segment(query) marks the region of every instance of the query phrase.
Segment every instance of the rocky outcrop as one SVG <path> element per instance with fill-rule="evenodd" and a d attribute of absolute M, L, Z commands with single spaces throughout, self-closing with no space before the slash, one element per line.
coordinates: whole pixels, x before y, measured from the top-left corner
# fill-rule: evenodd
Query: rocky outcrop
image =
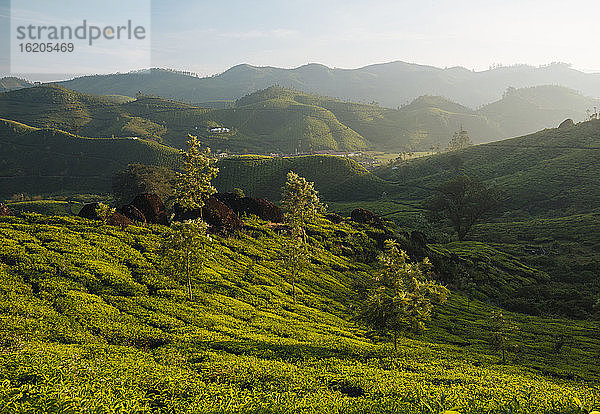
<path fill-rule="evenodd" d="M 561 123 L 558 127 L 560 129 L 564 129 L 572 127 L 575 125 L 574 121 L 571 119 L 567 119 Z"/>
<path fill-rule="evenodd" d="M 243 227 L 243 223 L 235 212 L 224 203 L 214 197 L 210 197 L 205 203 L 204 207 L 202 209 L 203 219 L 212 227 L 214 232 L 225 233 L 230 233 L 240 229 Z"/>
<path fill-rule="evenodd" d="M 147 221 L 144 215 L 138 208 L 131 204 L 124 206 L 119 209 L 119 212 L 132 221 L 144 224 L 148 222 Z"/>
<path fill-rule="evenodd" d="M 242 197 L 234 193 L 219 193 L 214 195 L 214 197 L 220 200 L 235 212 L 238 216 L 249 215 L 255 215 L 263 220 L 275 223 L 280 223 L 284 221 L 284 215 L 282 210 L 277 206 L 271 202 L 262 198 Z"/>
<path fill-rule="evenodd" d="M 159 195 L 146 193 L 137 196 L 130 205 L 135 207 L 142 213 L 145 218 L 147 223 L 154 224 L 168 225 L 168 221 L 165 206 Z"/>
<path fill-rule="evenodd" d="M 10 208 L 9 208 L 4 204 L 0 203 L 0 216 L 13 216 L 14 214 Z"/>
<path fill-rule="evenodd" d="M 98 208 L 101 204 L 96 202 L 87 204 L 82 208 L 78 214 L 78 216 L 84 218 L 92 220 L 104 220 L 104 218 L 98 215 Z M 134 224 L 129 218 L 122 214 L 118 212 L 112 212 L 106 219 L 106 225 L 125 227 Z"/>
<path fill-rule="evenodd" d="M 96 202 L 94 203 L 85 204 L 81 210 L 79 211 L 78 216 L 84 218 L 92 220 L 99 220 L 100 218 L 97 213 L 97 210 L 100 204 Z"/>
<path fill-rule="evenodd" d="M 382 222 L 381 218 L 374 213 L 370 211 L 363 208 L 357 208 L 351 212 L 351 219 L 358 223 L 371 225 L 376 226 L 382 226 Z"/>
<path fill-rule="evenodd" d="M 125 227 L 135 224 L 129 218 L 122 214 L 118 212 L 113 212 L 108 218 L 106 222 L 106 224 L 113 226 Z"/>
<path fill-rule="evenodd" d="M 213 233 L 229 234 L 243 227 L 243 223 L 235 212 L 224 203 L 212 195 L 205 203 L 202 209 L 184 210 L 178 205 L 174 205 L 174 221 L 180 221 L 202 219 L 209 225 L 209 230 Z"/>

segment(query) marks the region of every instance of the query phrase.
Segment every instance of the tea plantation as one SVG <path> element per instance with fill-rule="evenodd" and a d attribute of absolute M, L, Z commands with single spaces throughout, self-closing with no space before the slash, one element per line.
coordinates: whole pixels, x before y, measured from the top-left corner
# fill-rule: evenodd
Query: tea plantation
<path fill-rule="evenodd" d="M 281 267 L 282 237 L 267 223 L 247 218 L 245 230 L 229 238 L 213 237 L 206 247 L 208 258 L 201 273 L 193 281 L 193 301 L 188 299 L 185 277 L 164 266 L 160 251 L 161 238 L 170 228 L 159 226 L 117 228 L 78 218 L 41 216 L 33 213 L 0 219 L 0 412 L 49 413 L 239 413 L 587 413 L 600 408 L 600 324 L 504 313 L 513 325 L 506 364 L 488 344 L 488 320 L 493 310 L 492 290 L 482 297 L 486 303 L 453 293 L 449 301 L 438 309 L 425 335 L 401 338 L 397 354 L 388 342 L 371 336 L 352 320 L 356 306 L 355 286 L 375 271 L 373 259 L 384 231 L 346 222 L 336 225 L 323 220 L 309 229 L 312 263 L 297 281 L 298 301 L 294 306 L 290 286 Z M 487 265 L 509 285 L 525 285 L 537 272 L 519 263 L 517 259 L 482 243 L 469 242 L 468 250 L 461 243 L 431 246 L 440 256 L 467 250 L 470 256 L 488 257 Z"/>

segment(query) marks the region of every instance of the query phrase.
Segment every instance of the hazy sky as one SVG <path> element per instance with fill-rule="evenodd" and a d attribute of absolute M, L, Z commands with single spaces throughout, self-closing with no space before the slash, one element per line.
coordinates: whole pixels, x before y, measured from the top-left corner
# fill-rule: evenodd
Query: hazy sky
<path fill-rule="evenodd" d="M 353 68 L 376 63 L 399 60 L 442 67 L 459 65 L 471 69 L 484 70 L 494 63 L 510 64 L 521 63 L 536 65 L 559 61 L 571 63 L 577 69 L 600 72 L 600 57 L 597 53 L 599 3 L 595 1 L 479 0 L 362 1 L 314 0 L 255 0 L 251 1 L 151 0 L 152 66 L 189 70 L 205 75 L 221 72 L 234 65 L 242 63 L 264 66 L 294 67 L 311 62 L 318 62 L 332 67 Z M 0 0 L 0 35 L 5 39 L 0 45 L 2 73 L 7 73 L 7 59 L 9 0 Z M 81 64 L 81 71 L 86 72 L 106 59 L 100 53 Z M 12 7 L 28 8 L 35 15 L 35 0 L 12 0 Z M 124 54 L 122 71 L 141 68 Z M 89 2 L 90 8 L 100 2 Z M 69 17 L 69 10 L 63 10 L 65 16 Z"/>

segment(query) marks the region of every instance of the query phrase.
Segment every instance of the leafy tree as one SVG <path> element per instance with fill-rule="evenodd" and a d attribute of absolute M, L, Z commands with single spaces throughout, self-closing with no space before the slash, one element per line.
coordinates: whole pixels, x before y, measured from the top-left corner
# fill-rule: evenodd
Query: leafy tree
<path fill-rule="evenodd" d="M 210 236 L 206 234 L 207 224 L 200 220 L 189 220 L 184 222 L 176 222 L 171 225 L 171 231 L 164 233 L 161 245 L 161 251 L 162 263 L 165 270 L 174 272 L 176 274 L 184 274 L 186 278 L 189 300 L 193 301 L 192 284 L 192 279 L 199 275 L 206 257 L 205 248 L 206 244 L 211 241 Z"/>
<path fill-rule="evenodd" d="M 191 210 L 203 207 L 204 203 L 216 190 L 210 181 L 217 176 L 218 168 L 214 166 L 215 160 L 211 155 L 210 148 L 201 148 L 196 136 L 188 135 L 189 139 L 187 142 L 188 147 L 188 151 L 182 151 L 184 170 L 182 173 L 177 173 L 175 191 L 175 200 L 182 208 Z"/>
<path fill-rule="evenodd" d="M 450 141 L 448 145 L 448 151 L 454 151 L 463 149 L 473 145 L 473 144 L 467 132 L 461 126 L 460 131 L 454 133 L 453 137 Z"/>
<path fill-rule="evenodd" d="M 495 188 L 487 188 L 485 184 L 478 180 L 465 175 L 460 175 L 438 187 L 438 193 L 424 202 L 424 207 L 427 211 L 426 215 L 429 221 L 436 222 L 449 221 L 456 232 L 459 240 L 463 240 L 473 225 L 478 221 L 488 212 L 496 206 L 499 200 L 499 191 Z"/>
<path fill-rule="evenodd" d="M 371 286 L 366 289 L 366 299 L 361 306 L 357 319 L 368 325 L 375 331 L 383 335 L 392 334 L 394 339 L 394 348 L 397 352 L 397 337 L 404 332 L 411 332 L 418 333 L 425 329 L 426 322 L 430 320 L 434 306 L 445 302 L 449 293 L 447 289 L 432 279 L 432 266 L 427 257 L 421 262 L 410 263 L 408 255 L 400 249 L 395 240 L 386 240 L 384 250 L 380 257 L 381 271 L 377 273 L 371 282 Z"/>
<path fill-rule="evenodd" d="M 307 266 L 310 261 L 310 251 L 308 251 L 305 228 L 306 224 L 316 219 L 318 215 L 323 214 L 326 208 L 319 200 L 318 193 L 314 188 L 314 183 L 307 180 L 290 171 L 287 176 L 287 180 L 282 190 L 282 206 L 285 214 L 286 221 L 291 225 L 291 237 L 284 247 L 284 266 L 287 270 L 292 286 L 294 305 L 296 302 L 296 294 L 295 283 L 301 270 Z"/>
<path fill-rule="evenodd" d="M 115 209 L 114 209 L 107 205 L 103 203 L 98 203 L 98 204 L 95 209 L 95 212 L 98 218 L 99 218 L 105 223 L 107 222 L 111 215 L 115 213 Z"/>
<path fill-rule="evenodd" d="M 287 180 L 282 190 L 282 199 L 281 204 L 285 213 L 286 221 L 294 227 L 298 228 L 304 242 L 306 242 L 306 234 L 304 228 L 306 224 L 316 219 L 318 215 L 323 214 L 327 207 L 321 203 L 318 196 L 318 191 L 314 189 L 314 182 L 309 182 L 295 173 L 290 171 L 287 175 Z"/>
<path fill-rule="evenodd" d="M 177 173 L 175 189 L 175 200 L 183 209 L 201 209 L 204 205 L 206 199 L 216 191 L 211 182 L 218 172 L 218 168 L 214 167 L 214 160 L 210 155 L 210 148 L 201 149 L 197 137 L 189 135 L 188 150 L 182 152 L 185 172 Z M 192 281 L 193 273 L 199 272 L 202 267 L 205 254 L 204 245 L 211 239 L 207 235 L 207 225 L 201 219 L 172 223 L 172 231 L 165 236 L 162 243 L 164 258 L 168 266 L 180 271 L 184 271 L 187 279 L 189 298 L 193 301 L 192 288 Z"/>
<path fill-rule="evenodd" d="M 298 232 L 298 228 L 293 228 L 291 237 L 284 241 L 283 246 L 283 267 L 286 271 L 290 282 L 292 285 L 292 293 L 294 304 L 296 304 L 296 289 L 295 284 L 300 274 L 310 263 L 310 253 L 307 244 L 303 242 L 302 235 Z"/>
<path fill-rule="evenodd" d="M 505 363 L 505 355 L 510 343 L 510 334 L 516 330 L 516 327 L 499 311 L 493 311 L 488 321 L 488 326 L 490 333 L 489 342 L 493 349 L 502 354 L 502 363 Z"/>
<path fill-rule="evenodd" d="M 174 195 L 174 187 L 176 179 L 176 175 L 174 171 L 166 168 L 150 165 L 138 164 L 131 164 L 125 169 L 115 174 L 112 183 L 113 194 L 116 201 L 117 205 L 124 205 L 129 203 L 138 195 L 144 193 L 150 193 L 157 194 L 163 200 L 167 200 Z"/>

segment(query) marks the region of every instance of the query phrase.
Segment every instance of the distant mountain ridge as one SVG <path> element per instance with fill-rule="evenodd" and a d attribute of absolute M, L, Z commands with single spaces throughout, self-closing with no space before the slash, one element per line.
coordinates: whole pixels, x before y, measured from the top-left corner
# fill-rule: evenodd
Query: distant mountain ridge
<path fill-rule="evenodd" d="M 395 108 L 423 95 L 443 96 L 451 100 L 473 108 L 498 100 L 508 87 L 520 88 L 543 85 L 559 85 L 576 90 L 587 96 L 600 97 L 600 74 L 589 74 L 578 71 L 564 64 L 554 64 L 542 67 L 522 65 L 503 67 L 477 72 L 458 67 L 444 69 L 398 61 L 352 69 L 337 69 L 318 64 L 310 64 L 291 69 L 271 67 L 258 67 L 246 64 L 237 65 L 219 75 L 200 78 L 169 70 L 153 69 L 122 74 L 81 77 L 59 83 L 66 87 L 86 93 L 99 94 L 116 94 L 134 96 L 139 91 L 148 94 L 195 103 L 224 100 L 235 100 L 247 94 L 275 85 L 360 102 L 377 102 L 383 106 Z"/>

